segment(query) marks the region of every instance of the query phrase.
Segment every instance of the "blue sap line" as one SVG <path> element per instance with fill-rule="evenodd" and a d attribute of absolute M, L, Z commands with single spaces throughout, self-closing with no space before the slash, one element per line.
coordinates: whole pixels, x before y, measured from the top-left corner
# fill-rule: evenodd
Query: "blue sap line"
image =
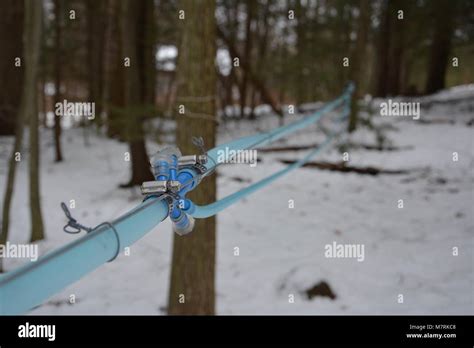
<path fill-rule="evenodd" d="M 305 156 L 296 162 L 273 174 L 247 187 L 210 204 L 202 206 L 197 205 L 193 205 L 193 209 L 188 213 L 195 218 L 206 218 L 215 215 L 241 199 L 266 186 L 282 176 L 293 170 L 302 166 L 326 148 L 337 135 L 341 133 L 340 131 L 328 135 L 325 141 L 316 148 L 312 150 Z"/>
<path fill-rule="evenodd" d="M 14 315 L 24 313 L 47 300 L 48 298 L 115 257 L 124 248 L 134 243 L 155 227 L 169 215 L 169 207 L 164 198 L 151 197 L 129 212 L 110 223 L 104 223 L 83 237 L 41 257 L 35 262 L 31 262 L 12 271 L 0 276 L 0 314 Z M 218 165 L 217 161 L 220 150 L 235 150 L 250 149 L 258 146 L 262 146 L 315 122 L 324 114 L 333 110 L 344 102 L 347 104 L 344 113 L 347 113 L 347 107 L 353 87 L 351 84 L 341 96 L 328 104 L 311 116 L 266 133 L 244 137 L 207 151 L 212 160 L 207 163 L 206 171 L 211 171 Z M 200 218 L 211 216 L 232 204 L 243 197 L 263 187 L 292 170 L 301 166 L 325 148 L 337 134 L 331 134 L 322 145 L 308 153 L 305 157 L 282 170 L 244 189 L 214 203 L 204 206 L 197 206 L 188 203 L 188 214 Z"/>
<path fill-rule="evenodd" d="M 168 216 L 168 206 L 162 199 L 152 198 L 141 204 L 126 214 L 111 222 L 116 231 L 117 235 L 110 226 L 105 225 L 62 247 L 45 255 L 34 262 L 29 263 L 5 274 L 0 277 L 0 314 L 14 315 L 23 313 L 40 304 L 59 291 L 105 263 L 114 257 L 119 247 L 122 249 L 133 244 Z"/>
<path fill-rule="evenodd" d="M 344 108 L 335 121 L 342 122 L 350 113 L 349 103 L 351 94 L 355 88 L 350 84 L 341 96 L 330 102 L 311 116 L 281 127 L 269 132 L 241 138 L 213 149 L 209 153 L 210 156 L 216 156 L 214 162 L 209 165 L 216 167 L 218 151 L 223 151 L 223 153 L 229 153 L 229 151 L 225 151 L 226 147 L 231 150 L 238 150 L 254 148 L 254 147 L 264 145 L 300 129 L 304 128 L 313 123 L 318 121 L 323 115 L 344 104 Z M 210 204 L 202 206 L 197 205 L 193 205 L 188 214 L 196 218 L 206 218 L 215 215 L 229 206 L 241 199 L 271 183 L 282 176 L 295 169 L 300 167 L 322 151 L 334 138 L 344 130 L 332 133 L 327 136 L 325 141 L 316 148 L 309 152 L 305 157 L 281 170 L 247 187 Z"/>
<path fill-rule="evenodd" d="M 212 158 L 206 165 L 208 171 L 212 170 L 219 164 L 218 159 L 220 153 L 232 153 L 231 150 L 237 151 L 239 150 L 250 149 L 262 146 L 272 142 L 298 130 L 302 129 L 316 122 L 324 115 L 332 111 L 345 103 L 346 107 L 343 112 L 345 115 L 348 111 L 347 105 L 350 103 L 350 97 L 354 89 L 354 86 L 351 82 L 339 97 L 328 103 L 312 115 L 284 126 L 280 127 L 268 132 L 244 137 L 218 146 L 208 151 L 207 155 Z M 226 158 L 221 162 L 228 162 L 231 158 Z"/>

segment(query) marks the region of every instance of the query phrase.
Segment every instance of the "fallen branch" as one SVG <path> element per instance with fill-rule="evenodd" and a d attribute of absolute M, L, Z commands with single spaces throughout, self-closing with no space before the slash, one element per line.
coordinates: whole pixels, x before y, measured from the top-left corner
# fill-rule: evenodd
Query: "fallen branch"
<path fill-rule="evenodd" d="M 371 151 L 396 151 L 409 150 L 413 149 L 413 146 L 405 146 L 401 147 L 393 146 L 384 146 L 364 144 L 349 143 L 348 146 L 350 148 L 360 148 Z M 312 144 L 308 145 L 301 145 L 289 146 L 275 147 L 265 148 L 259 149 L 259 152 L 276 152 L 297 151 L 308 150 L 319 146 L 319 144 Z"/>
<path fill-rule="evenodd" d="M 346 165 L 345 162 L 332 163 L 328 162 L 309 162 L 305 164 L 304 163 L 303 167 L 311 168 L 315 168 L 325 170 L 343 172 L 345 173 L 352 172 L 359 174 L 362 174 L 375 176 L 381 174 L 388 174 L 395 175 L 406 174 L 410 173 L 410 170 L 392 170 L 373 167 L 370 166 L 366 167 L 357 167 Z M 279 162 L 286 164 L 292 164 L 297 161 L 291 160 L 280 159 Z"/>

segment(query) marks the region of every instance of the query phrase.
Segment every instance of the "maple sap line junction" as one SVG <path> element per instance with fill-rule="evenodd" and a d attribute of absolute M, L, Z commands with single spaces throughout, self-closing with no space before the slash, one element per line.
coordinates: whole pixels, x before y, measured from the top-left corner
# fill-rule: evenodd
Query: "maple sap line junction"
<path fill-rule="evenodd" d="M 191 233 L 194 218 L 204 218 L 215 215 L 243 198 L 264 187 L 293 170 L 302 166 L 322 151 L 340 135 L 344 133 L 347 127 L 345 122 L 350 112 L 350 102 L 354 87 L 352 82 L 339 97 L 327 103 L 313 114 L 302 119 L 267 132 L 243 137 L 216 147 L 199 156 L 182 156 L 181 161 L 174 153 L 163 153 L 165 161 L 153 162 L 156 181 L 144 183 L 141 190 L 146 196 L 143 202 L 127 213 L 112 221 L 103 223 L 92 229 L 86 229 L 86 235 L 39 258 L 36 262 L 32 262 L 0 276 L 0 314 L 21 314 L 42 303 L 51 296 L 105 263 L 114 260 L 124 248 L 136 242 L 169 216 L 174 230 L 179 234 Z M 303 158 L 268 176 L 244 188 L 208 205 L 198 206 L 185 197 L 187 193 L 196 187 L 205 176 L 212 174 L 219 163 L 217 161 L 218 153 L 226 148 L 237 151 L 251 149 L 265 145 L 315 123 L 322 117 L 339 108 L 342 109 L 331 117 L 335 129 L 328 134 L 325 141 L 307 153 Z M 69 221 L 65 228 L 71 225 L 83 229 L 85 228 L 69 215 Z"/>

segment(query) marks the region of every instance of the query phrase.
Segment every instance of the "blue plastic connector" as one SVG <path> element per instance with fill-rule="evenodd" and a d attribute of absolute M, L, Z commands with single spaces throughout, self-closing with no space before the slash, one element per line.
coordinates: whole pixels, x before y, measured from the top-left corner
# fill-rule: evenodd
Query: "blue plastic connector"
<path fill-rule="evenodd" d="M 169 216 L 173 223 L 173 228 L 176 233 L 183 235 L 192 231 L 194 224 L 194 219 L 189 214 L 193 213 L 196 205 L 186 198 L 186 194 L 195 188 L 201 179 L 200 172 L 190 165 L 184 166 L 180 168 L 179 163 L 179 159 L 181 156 L 180 150 L 171 146 L 160 151 L 152 158 L 151 163 L 155 180 L 163 182 L 158 186 L 161 191 L 157 191 L 156 195 L 167 194 L 171 200 Z"/>

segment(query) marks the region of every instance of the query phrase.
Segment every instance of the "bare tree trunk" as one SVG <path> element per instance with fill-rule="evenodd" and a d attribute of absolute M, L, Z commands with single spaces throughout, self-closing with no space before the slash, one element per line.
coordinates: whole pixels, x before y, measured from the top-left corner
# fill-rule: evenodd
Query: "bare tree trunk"
<path fill-rule="evenodd" d="M 350 65 L 351 69 L 351 78 L 355 85 L 356 89 L 352 95 L 351 106 L 351 112 L 349 120 L 348 131 L 352 132 L 356 129 L 358 117 L 358 110 L 357 103 L 360 96 L 361 98 L 362 82 L 364 77 L 363 73 L 362 65 L 365 60 L 366 54 L 366 48 L 368 40 L 368 36 L 370 27 L 370 12 L 371 12 L 369 0 L 359 0 L 359 13 L 356 47 L 355 54 Z"/>
<path fill-rule="evenodd" d="M 396 15 L 391 12 L 391 0 L 382 0 L 382 7 L 381 11 L 378 38 L 375 81 L 375 90 L 374 95 L 378 97 L 385 97 L 387 94 L 387 78 L 386 74 L 389 69 L 389 54 L 391 35 L 391 15 Z"/>
<path fill-rule="evenodd" d="M 9 160 L 8 171 L 4 196 L 2 214 L 2 228 L 0 232 L 0 245 L 5 245 L 8 239 L 8 236 L 10 220 L 9 216 L 10 214 L 11 201 L 13 196 L 17 161 L 21 158 L 21 151 L 23 136 L 25 117 L 25 113 L 20 106 L 20 109 L 17 120 L 15 140 L 13 148 Z M 0 272 L 3 272 L 3 259 L 0 257 Z"/>
<path fill-rule="evenodd" d="M 259 27 L 258 31 L 259 37 L 258 53 L 257 64 L 257 70 L 262 72 L 263 80 L 267 75 L 265 68 L 265 64 L 267 53 L 270 30 L 269 20 L 270 14 L 270 10 L 271 2 L 269 1 L 264 5 L 259 23 Z M 260 102 L 260 97 L 261 93 L 254 88 L 253 87 L 252 94 L 251 118 L 255 118 L 254 110 L 256 106 L 258 96 L 258 102 Z M 284 114 L 282 111 L 279 115 L 279 124 L 282 125 L 284 124 Z M 280 87 L 280 91 L 284 87 Z M 279 100 L 281 102 L 280 97 Z"/>
<path fill-rule="evenodd" d="M 47 75 L 46 68 L 44 65 L 41 74 L 40 88 L 42 89 L 40 91 L 41 101 L 42 117 L 39 124 L 45 128 L 47 128 L 47 122 L 48 104 L 47 100 L 48 100 L 46 93 Z"/>
<path fill-rule="evenodd" d="M 5 245 L 8 239 L 9 225 L 9 216 L 14 186 L 17 161 L 21 158 L 21 149 L 22 145 L 24 124 L 28 121 L 35 123 L 32 119 L 36 117 L 36 127 L 37 125 L 37 91 L 36 86 L 38 71 L 38 63 L 40 46 L 41 32 L 42 3 L 34 0 L 25 0 L 25 13 L 24 28 L 25 34 L 24 51 L 23 55 L 25 62 L 25 73 L 20 108 L 17 119 L 15 142 L 10 156 L 8 173 L 2 213 L 2 228 L 0 236 L 0 245 Z M 34 152 L 38 150 L 37 127 L 35 131 L 30 129 L 30 137 L 33 136 L 30 140 L 32 149 L 30 163 L 30 198 L 32 218 L 32 231 L 35 236 L 42 237 L 43 229 L 43 225 L 38 203 L 39 203 L 38 180 L 38 176 L 34 174 L 34 169 L 38 167 L 38 155 Z M 0 257 L 0 272 L 3 271 L 2 259 Z M 33 149 L 36 143 L 36 150 Z"/>
<path fill-rule="evenodd" d="M 406 4 L 402 3 L 392 3 L 391 12 L 391 39 L 389 53 L 389 69 L 385 72 L 387 87 L 387 93 L 392 96 L 399 95 L 401 92 L 402 64 L 404 56 L 405 26 L 402 21 L 397 18 L 397 10 L 404 10 L 405 15 L 408 13 Z"/>
<path fill-rule="evenodd" d="M 428 73 L 425 90 L 427 94 L 433 93 L 445 87 L 445 77 L 448 63 L 448 59 L 451 47 L 451 39 L 454 27 L 454 17 L 456 1 L 442 0 L 436 0 L 432 2 L 435 6 L 434 21 L 434 27 L 433 38 L 431 46 L 431 50 L 428 68 Z"/>
<path fill-rule="evenodd" d="M 297 21 L 295 30 L 296 34 L 296 44 L 298 64 L 293 65 L 296 70 L 293 75 L 295 79 L 296 100 L 297 106 L 307 101 L 305 97 L 306 92 L 306 87 L 304 83 L 307 79 L 305 77 L 305 69 L 304 67 L 307 61 L 307 45 L 305 25 L 306 21 L 306 12 L 302 5 L 300 0 L 295 0 L 295 8 L 294 10 L 297 17 Z"/>
<path fill-rule="evenodd" d="M 61 32 L 61 20 L 62 16 L 61 11 L 61 0 L 54 0 L 55 16 L 55 94 L 53 110 L 57 102 L 58 103 L 61 103 L 61 66 L 62 63 L 61 58 L 62 53 Z M 61 144 L 61 117 L 58 115 L 54 115 L 54 123 L 53 134 L 55 149 L 55 161 L 59 162 L 63 161 L 62 149 Z"/>
<path fill-rule="evenodd" d="M 179 7 L 185 11 L 186 18 L 182 23 L 183 29 L 178 61 L 178 97 L 188 100 L 201 100 L 197 102 L 191 102 L 179 103 L 185 105 L 185 115 L 177 115 L 177 143 L 183 154 L 189 154 L 196 153 L 196 148 L 191 141 L 192 136 L 202 136 L 208 148 L 213 147 L 215 142 L 216 123 L 214 119 L 195 118 L 187 116 L 191 113 L 204 114 L 211 118 L 215 118 L 216 80 L 216 70 L 214 64 L 216 49 L 215 0 L 200 0 L 192 1 L 182 0 Z M 215 311 L 215 268 L 216 226 L 215 217 L 203 219 L 197 219 L 193 232 L 185 236 L 174 235 L 172 265 L 168 309 L 168 313 L 173 315 L 192 314 L 212 315 Z M 188 197 L 198 204 L 205 204 L 215 200 L 216 194 L 216 186 L 215 175 L 205 179 Z"/>
<path fill-rule="evenodd" d="M 30 23 L 30 27 L 26 43 L 28 64 L 25 84 L 28 95 L 27 99 L 28 109 L 28 114 L 25 116 L 29 119 L 30 151 L 30 159 L 29 164 L 31 227 L 31 233 L 30 242 L 44 239 L 44 232 L 43 221 L 41 212 L 40 193 L 39 164 L 40 160 L 39 156 L 38 111 L 38 92 L 37 88 L 39 65 L 39 60 L 41 45 L 42 28 L 43 6 L 41 2 L 34 0 L 26 0 L 26 11 L 27 19 Z"/>
<path fill-rule="evenodd" d="M 104 54 L 103 46 L 104 44 L 105 20 L 103 19 L 105 14 L 104 7 L 105 2 L 93 0 L 88 0 L 87 4 L 88 18 L 88 69 L 89 77 L 88 82 L 89 102 L 94 102 L 96 116 L 94 120 L 95 124 L 100 127 L 102 121 L 100 116 L 102 112 L 102 102 L 101 98 L 103 86 L 103 72 L 104 62 L 103 58 Z"/>
<path fill-rule="evenodd" d="M 132 174 L 129 182 L 120 187 L 128 187 L 141 184 L 142 182 L 154 179 L 150 170 L 148 157 L 145 144 L 145 137 L 143 125 L 147 88 L 146 74 L 141 69 L 145 69 L 146 63 L 143 42 L 138 41 L 143 39 L 143 35 L 151 24 L 145 19 L 149 3 L 153 4 L 152 0 L 141 1 L 126 0 L 121 3 L 122 7 L 122 40 L 124 56 L 130 58 L 130 66 L 123 67 L 125 74 L 125 100 L 127 111 L 125 122 L 126 126 L 126 135 L 130 151 L 132 166 Z"/>
<path fill-rule="evenodd" d="M 168 78 L 165 100 L 165 104 L 164 111 L 165 109 L 167 114 L 172 114 L 173 103 L 172 99 L 174 96 L 173 97 L 175 78 L 175 74 L 173 73 L 172 72 Z"/>
<path fill-rule="evenodd" d="M 15 134 L 16 120 L 20 107 L 20 99 L 21 99 L 24 64 L 20 66 L 15 66 L 15 58 L 22 58 L 23 14 L 24 16 L 24 2 L 19 0 L 2 0 L 0 3 L 0 48 L 1 52 L 0 59 L 0 75 L 3 82 L 8 84 L 8 88 L 4 88 L 0 89 L 0 135 L 11 135 Z"/>
<path fill-rule="evenodd" d="M 117 137 L 123 139 L 123 131 L 120 122 L 122 109 L 124 106 L 124 86 L 123 59 L 121 39 L 121 31 L 119 23 L 120 3 L 114 0 L 107 0 L 106 7 L 106 17 L 103 60 L 104 58 L 102 101 L 103 108 L 106 111 L 107 119 L 105 120 L 107 128 L 107 135 L 112 138 Z"/>
<path fill-rule="evenodd" d="M 254 8 L 255 4 L 254 0 L 246 0 L 246 14 L 247 16 L 245 26 L 245 43 L 243 55 L 243 59 L 249 63 L 251 55 L 252 47 L 252 35 L 253 37 L 252 29 L 252 25 L 254 13 Z M 243 119 L 245 116 L 245 108 L 247 104 L 247 100 L 248 90 L 247 91 L 248 83 L 248 73 L 245 69 L 242 72 L 242 82 L 240 86 L 240 117 Z"/>

